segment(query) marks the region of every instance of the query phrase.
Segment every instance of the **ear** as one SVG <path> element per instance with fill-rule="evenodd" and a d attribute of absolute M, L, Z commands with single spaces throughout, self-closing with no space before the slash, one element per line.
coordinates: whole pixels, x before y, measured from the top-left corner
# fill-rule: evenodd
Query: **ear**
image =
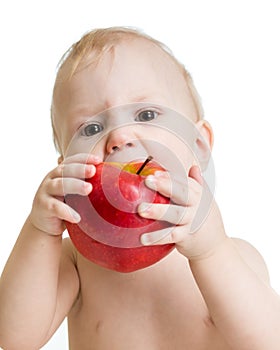
<path fill-rule="evenodd" d="M 62 163 L 64 159 L 62 155 L 60 155 L 57 161 L 59 165 L 60 164 Z"/>
<path fill-rule="evenodd" d="M 206 170 L 210 158 L 213 145 L 214 138 L 212 129 L 209 123 L 205 120 L 201 120 L 196 123 L 197 132 L 197 137 L 195 141 L 195 152 L 198 159 L 202 171 Z"/>

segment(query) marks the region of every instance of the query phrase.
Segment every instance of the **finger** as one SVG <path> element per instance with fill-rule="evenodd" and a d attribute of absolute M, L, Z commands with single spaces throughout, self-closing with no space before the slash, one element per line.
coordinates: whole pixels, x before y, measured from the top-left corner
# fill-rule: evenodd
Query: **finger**
<path fill-rule="evenodd" d="M 157 204 L 147 203 L 141 203 L 138 208 L 138 212 L 140 216 L 151 219 L 165 221 L 175 225 L 186 225 L 191 221 L 194 214 L 194 207 L 188 207 L 176 205 Z"/>
<path fill-rule="evenodd" d="M 157 176 L 149 175 L 145 180 L 145 184 L 150 188 L 154 190 L 171 199 L 174 203 L 185 206 L 189 205 L 193 205 L 199 198 L 201 194 L 201 187 L 195 180 L 191 178 L 187 179 L 171 179 L 170 176 L 163 175 Z"/>
<path fill-rule="evenodd" d="M 58 177 L 66 177 L 77 178 L 81 179 L 90 178 L 94 175 L 96 171 L 96 167 L 92 164 L 83 164 L 76 163 L 72 164 L 63 164 L 59 165 L 57 170 L 57 174 L 54 174 Z"/>
<path fill-rule="evenodd" d="M 51 196 L 48 200 L 47 211 L 49 216 L 51 216 L 59 218 L 59 219 L 68 221 L 72 223 L 78 223 L 81 219 L 80 215 L 72 208 L 65 203 L 58 200 Z"/>
<path fill-rule="evenodd" d="M 176 226 L 174 227 L 170 227 L 160 230 L 147 233 L 141 235 L 140 239 L 142 244 L 146 246 L 151 245 L 160 245 L 167 244 L 178 243 L 184 240 L 188 227 L 184 226 Z"/>
<path fill-rule="evenodd" d="M 80 153 L 68 157 L 64 159 L 62 163 L 66 164 L 73 163 L 90 164 L 94 164 L 96 165 L 102 162 L 101 158 L 98 156 L 91 154 L 84 153 Z"/>
<path fill-rule="evenodd" d="M 84 196 L 88 195 L 92 190 L 92 185 L 89 183 L 79 179 L 71 178 L 56 178 L 51 180 L 50 180 L 46 187 L 46 191 L 49 195 L 57 197 L 61 197 L 66 195 L 69 194 L 78 194 Z"/>

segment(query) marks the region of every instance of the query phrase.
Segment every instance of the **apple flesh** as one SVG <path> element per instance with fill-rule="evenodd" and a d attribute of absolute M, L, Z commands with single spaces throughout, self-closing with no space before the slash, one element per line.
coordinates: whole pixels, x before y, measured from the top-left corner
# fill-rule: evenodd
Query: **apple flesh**
<path fill-rule="evenodd" d="M 170 244 L 150 246 L 142 246 L 140 240 L 142 233 L 156 231 L 171 226 L 169 222 L 153 220 L 141 217 L 137 212 L 138 205 L 143 202 L 168 204 L 171 200 L 148 188 L 144 183 L 145 177 L 162 168 L 153 162 L 148 163 L 138 176 L 137 172 L 143 163 L 136 162 L 126 164 L 118 163 L 108 163 L 104 162 L 96 166 L 96 174 L 90 179 L 85 180 L 92 184 L 93 190 L 88 196 L 72 195 L 67 195 L 64 201 L 80 214 L 82 220 L 77 224 L 65 222 L 71 240 L 81 254 L 91 261 L 101 266 L 120 272 L 132 272 L 150 266 L 163 258 L 174 249 L 174 244 Z"/>

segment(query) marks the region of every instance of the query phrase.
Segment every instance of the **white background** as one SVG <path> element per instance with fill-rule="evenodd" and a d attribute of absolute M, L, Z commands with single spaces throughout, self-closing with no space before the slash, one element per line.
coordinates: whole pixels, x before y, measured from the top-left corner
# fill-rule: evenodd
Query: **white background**
<path fill-rule="evenodd" d="M 61 1 L 11 0 L 0 4 L 0 38 L 1 52 L 0 56 L 1 170 L 1 205 L 0 268 L 1 272 L 30 208 L 35 191 L 46 173 L 56 165 L 57 155 L 53 147 L 49 116 L 50 101 L 56 66 L 60 57 L 73 42 L 78 40 L 83 33 L 93 28 L 120 25 L 137 27 L 167 44 L 190 71 L 202 98 L 206 117 L 212 125 L 215 133 L 214 157 L 216 173 L 216 197 L 223 215 L 228 235 L 241 237 L 251 242 L 263 255 L 269 268 L 273 287 L 280 293 L 280 279 L 278 268 L 280 263 L 279 248 L 280 189 L 278 164 L 280 144 L 279 138 L 280 98 L 279 86 L 280 78 L 280 12 L 277 1 L 248 1 L 203 0 L 159 2 L 149 0 L 135 1 L 110 0 L 96 1 Z M 66 322 L 44 349 L 67 349 Z"/>

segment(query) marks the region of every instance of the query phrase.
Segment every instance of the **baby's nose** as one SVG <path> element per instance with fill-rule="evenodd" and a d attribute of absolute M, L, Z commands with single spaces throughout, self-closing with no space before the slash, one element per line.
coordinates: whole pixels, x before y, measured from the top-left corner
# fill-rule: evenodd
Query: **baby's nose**
<path fill-rule="evenodd" d="M 133 138 L 131 134 L 124 131 L 123 132 L 119 131 L 114 131 L 109 137 L 107 144 L 107 152 L 110 154 L 121 150 L 124 148 L 133 148 L 135 145 L 135 138 Z"/>
<path fill-rule="evenodd" d="M 117 151 L 121 150 L 121 148 L 125 146 L 126 147 L 133 147 L 133 143 L 132 142 L 128 142 L 128 143 L 123 144 L 116 146 L 118 145 L 116 145 L 112 147 L 112 151 Z"/>

